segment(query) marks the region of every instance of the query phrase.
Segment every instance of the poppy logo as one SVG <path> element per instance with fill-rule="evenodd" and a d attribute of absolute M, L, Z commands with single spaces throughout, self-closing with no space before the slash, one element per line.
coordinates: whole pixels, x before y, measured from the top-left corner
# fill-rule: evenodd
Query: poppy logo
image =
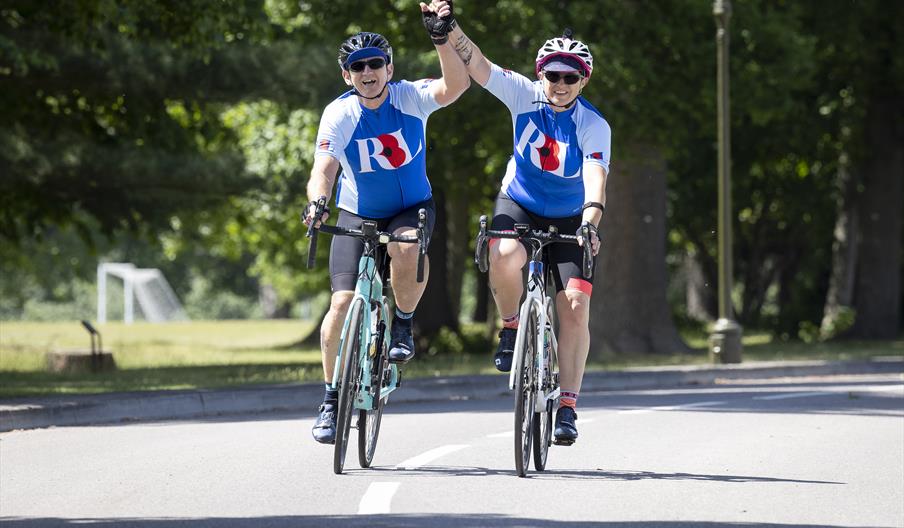
<path fill-rule="evenodd" d="M 408 164 L 421 152 L 423 145 L 419 143 L 416 153 L 412 154 L 400 130 L 387 134 L 382 134 L 374 138 L 356 139 L 358 146 L 360 162 L 360 173 L 367 173 L 376 171 L 372 165 L 372 159 L 384 170 L 394 170 Z"/>
<path fill-rule="evenodd" d="M 518 141 L 516 151 L 523 157 L 530 160 L 533 165 L 545 172 L 564 177 L 564 170 L 565 160 L 568 144 L 557 141 L 556 139 L 545 134 L 538 129 L 532 120 L 528 119 Z M 529 146 L 529 152 L 525 151 Z"/>

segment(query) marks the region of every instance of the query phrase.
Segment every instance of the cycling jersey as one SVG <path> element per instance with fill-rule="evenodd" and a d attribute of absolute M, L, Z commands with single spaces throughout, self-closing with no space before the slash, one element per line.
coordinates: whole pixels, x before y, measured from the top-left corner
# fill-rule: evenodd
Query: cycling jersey
<path fill-rule="evenodd" d="M 372 110 L 363 106 L 353 92 L 347 92 L 328 105 L 322 115 L 316 142 L 315 156 L 328 155 L 338 160 L 342 168 L 336 195 L 336 204 L 339 208 L 358 215 L 371 218 L 388 218 L 413 205 L 431 198 L 432 192 L 426 175 L 425 154 L 425 130 L 428 116 L 440 107 L 429 90 L 430 80 L 411 82 L 405 80 L 387 84 L 388 96 L 378 109 Z"/>
<path fill-rule="evenodd" d="M 521 75 L 492 64 L 490 75 L 485 87 L 508 107 L 512 115 L 514 134 L 514 151 L 506 170 L 502 190 L 517 203 L 534 214 L 550 218 L 562 218 L 580 214 L 584 201 L 583 166 L 591 164 L 600 165 L 608 174 L 610 155 L 611 133 L 609 125 L 602 115 L 585 99 L 579 96 L 572 107 L 562 112 L 556 112 L 547 104 L 541 80 L 533 82 Z"/>

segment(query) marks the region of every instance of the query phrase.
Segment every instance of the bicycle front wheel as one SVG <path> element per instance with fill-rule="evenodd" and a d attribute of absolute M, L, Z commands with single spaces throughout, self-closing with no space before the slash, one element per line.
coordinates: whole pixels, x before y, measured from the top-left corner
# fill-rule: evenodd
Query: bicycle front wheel
<path fill-rule="evenodd" d="M 514 440 L 516 469 L 519 477 L 524 477 L 528 469 L 531 455 L 534 411 L 537 394 L 536 389 L 536 364 L 537 314 L 532 307 L 526 321 L 522 321 L 520 332 L 524 332 L 521 347 L 516 351 L 515 364 L 519 368 L 515 380 L 515 405 Z"/>
<path fill-rule="evenodd" d="M 534 414 L 533 441 L 534 466 L 539 471 L 545 470 L 549 447 L 551 446 L 554 425 L 553 414 L 554 400 L 547 400 L 544 411 Z M 546 366 L 544 379 L 538 380 L 539 386 L 538 394 L 544 397 L 558 389 L 558 373 L 557 352 L 553 346 L 554 306 L 551 301 L 547 300 L 549 306 L 548 317 L 549 324 L 544 330 L 544 342 L 546 346 L 542 356 Z"/>
<path fill-rule="evenodd" d="M 379 434 L 384 405 L 384 401 L 381 397 L 382 388 L 389 380 L 388 341 L 381 335 L 376 337 L 377 342 L 380 343 L 379 349 L 372 359 L 371 365 L 370 386 L 366 389 L 372 400 L 372 408 L 368 410 L 363 409 L 359 410 L 358 421 L 358 453 L 359 463 L 362 468 L 367 468 L 371 465 L 375 451 Z"/>
<path fill-rule="evenodd" d="M 334 449 L 334 456 L 333 469 L 336 474 L 341 474 L 343 470 L 348 443 L 352 416 L 354 409 L 354 402 L 358 389 L 360 377 L 359 370 L 362 335 L 365 330 L 363 326 L 363 301 L 359 300 L 354 301 L 349 311 L 349 324 L 347 333 L 340 349 L 342 360 L 342 371 L 339 378 L 340 380 L 338 400 L 337 431 Z"/>

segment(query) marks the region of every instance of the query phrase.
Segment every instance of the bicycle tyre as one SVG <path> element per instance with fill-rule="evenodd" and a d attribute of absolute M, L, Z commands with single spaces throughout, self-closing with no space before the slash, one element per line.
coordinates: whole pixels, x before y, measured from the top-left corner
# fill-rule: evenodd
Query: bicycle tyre
<path fill-rule="evenodd" d="M 343 359 L 338 398 L 337 432 L 334 450 L 334 458 L 333 465 L 334 473 L 341 474 L 343 470 L 348 444 L 351 416 L 354 410 L 354 402 L 360 377 L 359 372 L 359 358 L 363 317 L 363 302 L 359 299 L 354 301 L 349 311 L 349 329 L 341 351 Z"/>
<path fill-rule="evenodd" d="M 373 408 L 369 410 L 361 409 L 358 414 L 358 451 L 359 465 L 363 468 L 369 468 L 372 462 L 378 440 L 384 405 L 384 400 L 380 397 L 383 385 L 386 380 L 384 371 L 388 366 L 388 340 L 381 336 L 376 338 L 381 344 L 380 349 L 372 360 L 371 383 L 369 390 L 373 403 Z"/>
<path fill-rule="evenodd" d="M 552 443 L 552 435 L 554 427 L 553 412 L 554 401 L 548 400 L 544 411 L 535 414 L 534 419 L 533 441 L 534 465 L 538 471 L 545 471 L 549 448 Z M 539 393 L 544 394 L 553 391 L 557 388 L 557 373 L 558 369 L 557 358 L 557 351 L 553 349 L 551 342 L 552 336 L 546 336 L 550 343 L 548 355 L 548 366 L 544 379 L 540 381 L 541 388 Z M 554 324 L 553 318 L 554 305 L 548 300 L 550 306 L 548 314 L 549 332 L 553 332 Z"/>
<path fill-rule="evenodd" d="M 522 322 L 521 331 L 526 331 L 514 365 L 520 365 L 515 381 L 515 402 L 514 439 L 516 471 L 519 477 L 525 477 L 529 466 L 531 456 L 534 410 L 536 399 L 535 366 L 536 354 L 537 318 L 535 308 L 531 307 L 527 320 Z"/>

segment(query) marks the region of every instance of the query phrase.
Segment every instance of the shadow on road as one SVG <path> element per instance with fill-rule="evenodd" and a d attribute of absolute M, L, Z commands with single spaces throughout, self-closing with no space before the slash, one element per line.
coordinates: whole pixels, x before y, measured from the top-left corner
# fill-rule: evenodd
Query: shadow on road
<path fill-rule="evenodd" d="M 547 527 L 608 528 L 622 527 L 633 528 L 813 528 L 855 528 L 849 525 L 824 525 L 741 522 L 667 521 L 606 522 L 594 521 L 560 521 L 492 515 L 411 514 L 407 515 L 385 514 L 371 514 L 354 516 L 280 516 L 245 518 L 127 518 L 74 518 L 70 519 L 52 518 L 20 518 L 0 517 L 0 523 L 9 528 L 46 528 L 91 525 L 107 525 L 128 528 L 166 528 L 203 527 L 233 528 L 246 527 L 289 528 L 313 526 L 320 527 L 352 527 L 435 528 L 473 528 L 496 527 L 510 528 L 543 526 Z"/>
<path fill-rule="evenodd" d="M 612 470 L 599 468 L 595 470 L 548 470 L 541 472 L 528 472 L 527 478 L 542 480 L 582 480 L 627 481 L 655 480 L 672 481 L 706 481 L 744 483 L 768 483 L 773 482 L 790 483 L 843 485 L 845 482 L 778 478 L 754 476 L 679 473 L 660 473 L 648 471 Z M 515 475 L 515 470 L 503 470 L 480 467 L 454 466 L 425 466 L 412 470 L 398 469 L 393 466 L 379 467 L 375 466 L 364 470 L 347 470 L 346 474 L 353 475 L 357 473 L 370 478 L 379 473 L 390 473 L 394 476 L 435 476 L 478 477 L 504 475 Z"/>

